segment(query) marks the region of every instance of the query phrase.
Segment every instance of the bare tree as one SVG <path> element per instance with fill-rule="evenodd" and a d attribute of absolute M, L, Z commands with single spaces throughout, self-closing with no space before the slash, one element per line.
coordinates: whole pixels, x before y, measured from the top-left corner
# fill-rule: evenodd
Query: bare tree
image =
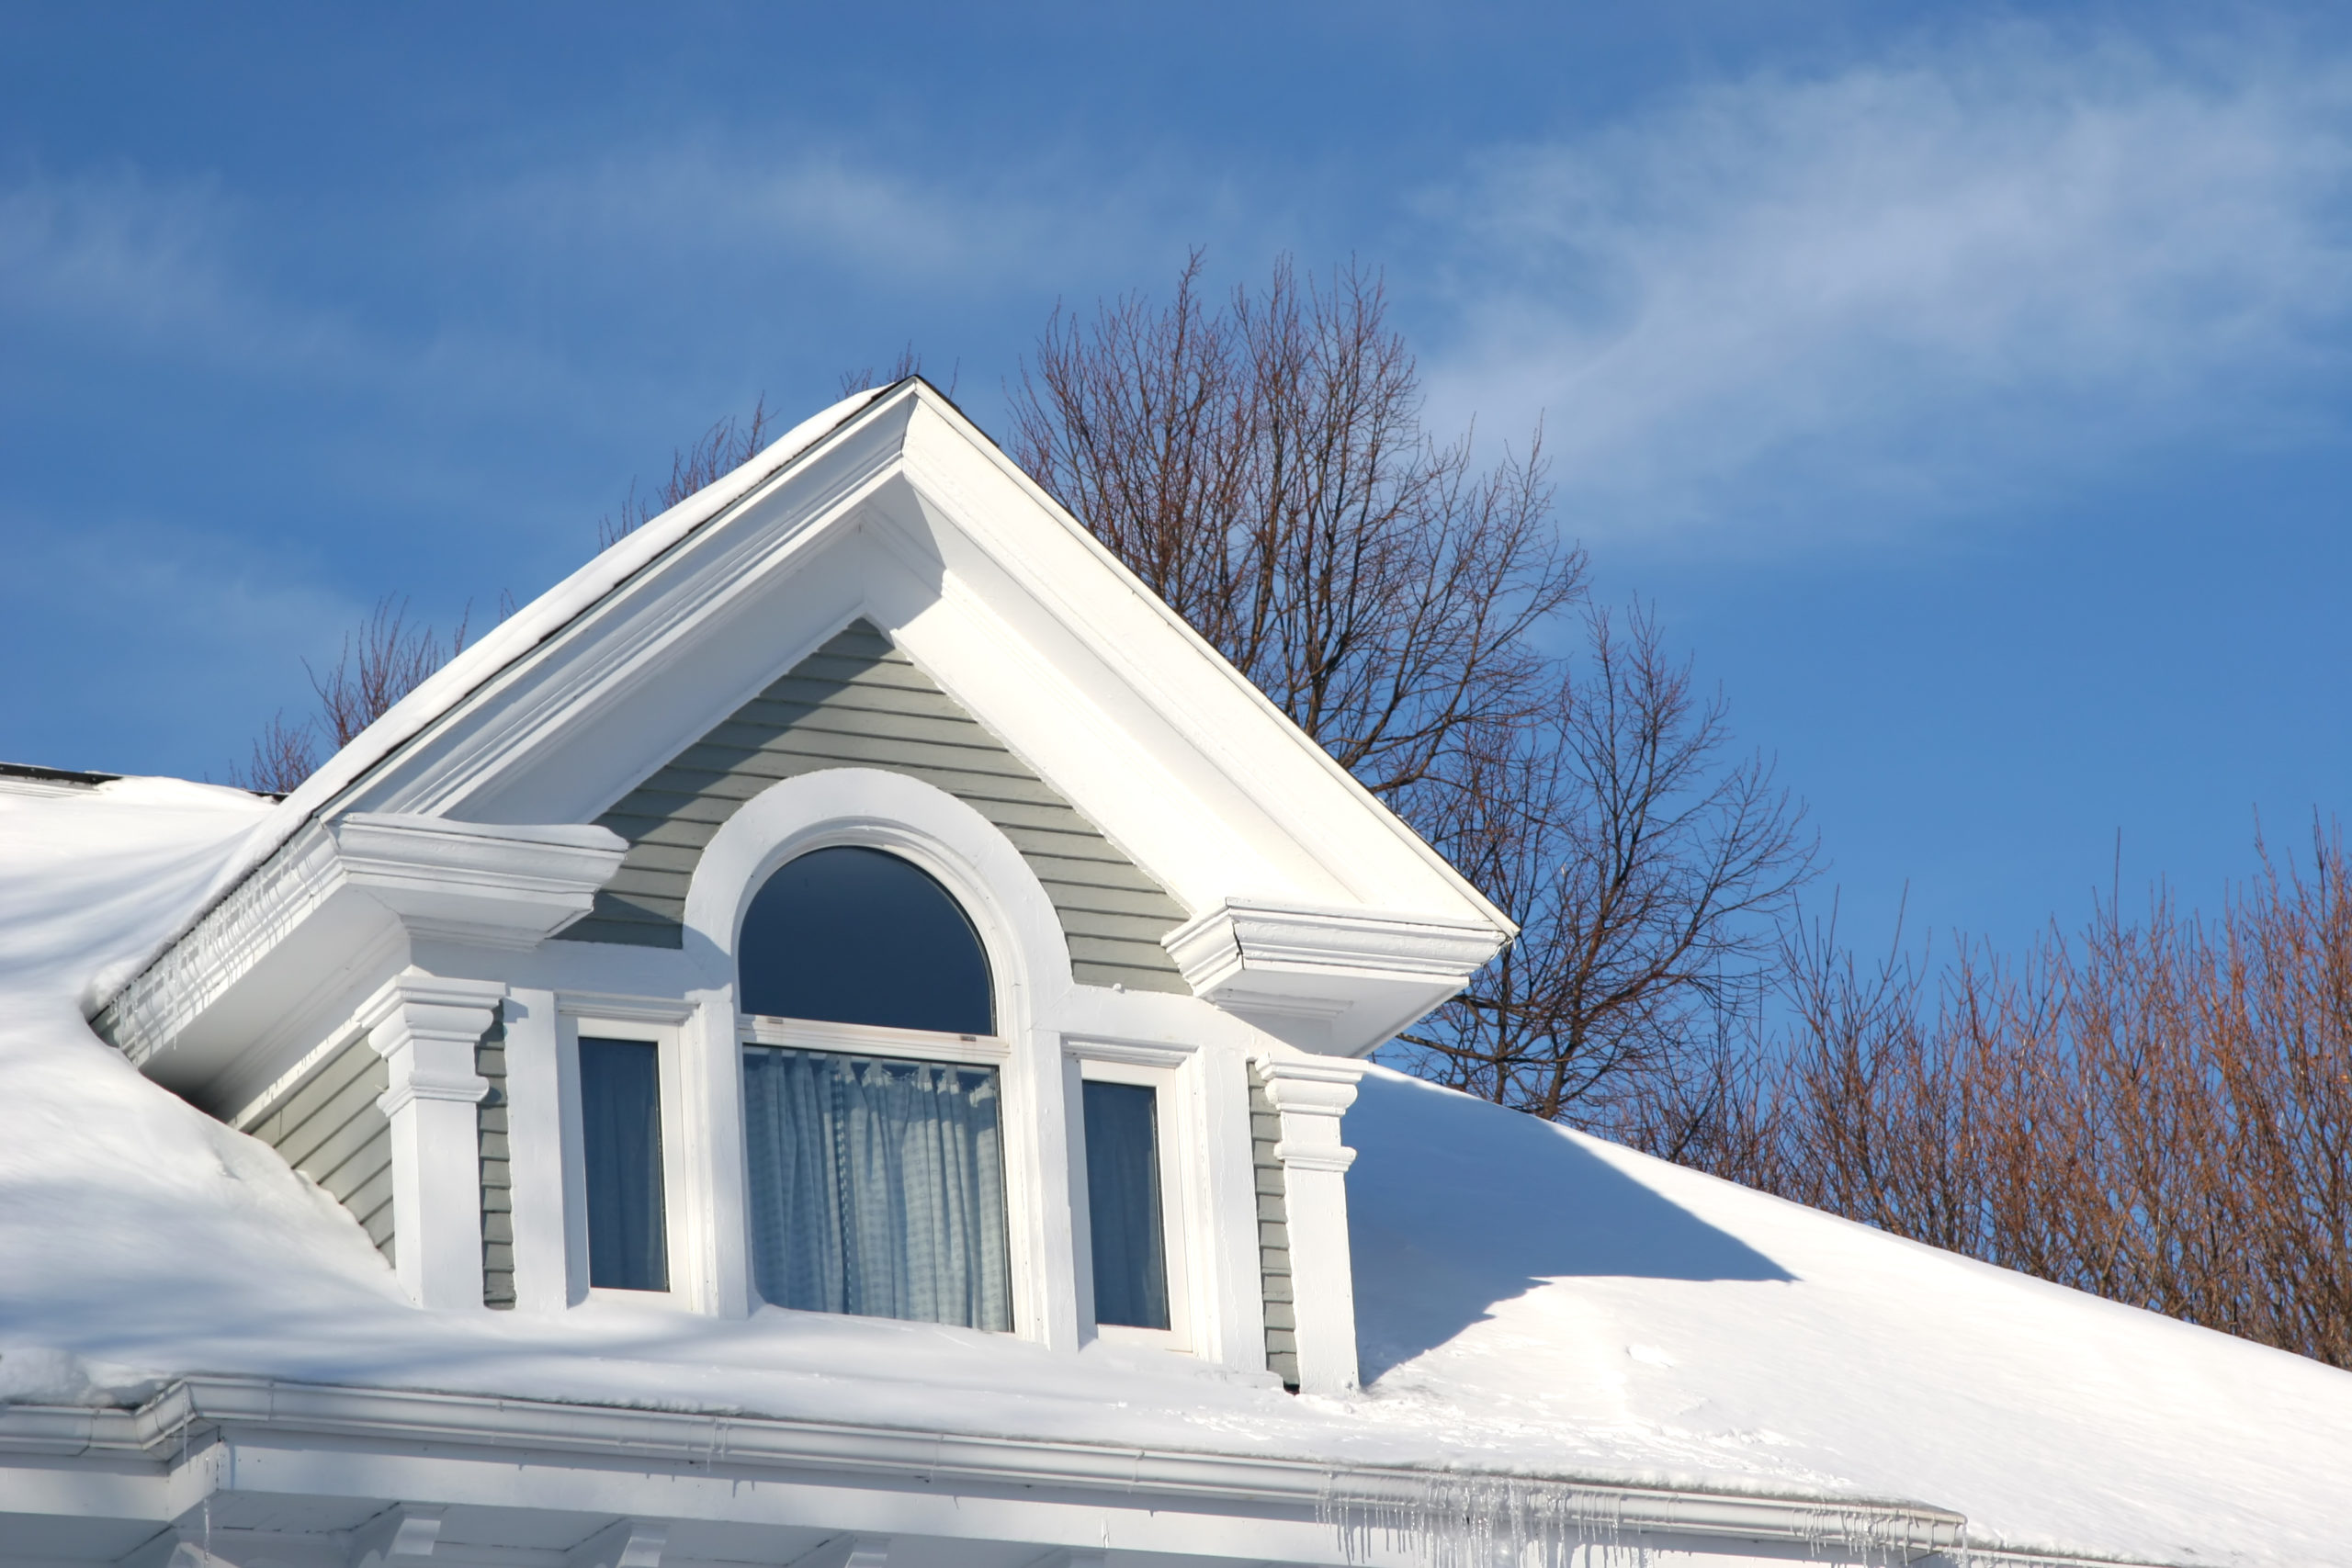
<path fill-rule="evenodd" d="M 910 343 L 902 347 L 887 372 L 878 373 L 870 366 L 843 371 L 838 378 L 840 396 L 846 398 L 863 390 L 892 385 L 922 371 L 923 359 Z M 951 371 L 947 391 L 952 398 L 957 378 L 956 372 Z"/>
<path fill-rule="evenodd" d="M 2308 861 L 2281 867 L 2262 852 L 2260 872 L 2209 921 L 2184 915 L 2161 888 L 2137 920 L 2107 899 L 2079 934 L 2050 933 L 2012 961 L 1962 945 L 1928 987 L 1919 964 L 1897 953 L 1870 973 L 1822 930 L 1797 934 L 1787 964 L 1791 1004 L 1766 1053 L 1754 1055 L 1682 1157 L 1706 1169 L 1923 1241 L 2342 1366 L 2352 1367 L 2352 889 L 2341 839 L 2315 824 Z"/>
<path fill-rule="evenodd" d="M 289 726 L 281 710 L 254 742 L 249 764 L 231 769 L 232 783 L 258 792 L 283 795 L 299 786 L 320 764 L 319 745 L 325 740 L 329 755 L 346 744 L 466 646 L 469 614 L 463 614 L 447 642 L 435 629 L 409 623 L 407 601 L 386 597 L 378 601 L 368 621 L 345 637 L 338 659 L 323 674 L 304 660 L 319 709 L 313 717 Z"/>
<path fill-rule="evenodd" d="M 1760 761 L 1730 761 L 1723 706 L 1693 700 L 1688 671 L 1665 659 L 1653 620 L 1590 615 L 1581 676 L 1540 645 L 1583 594 L 1584 558 L 1554 527 L 1539 439 L 1482 468 L 1468 438 L 1440 440 L 1424 428 L 1416 363 L 1387 321 L 1381 279 L 1351 265 L 1304 285 L 1285 260 L 1263 289 L 1211 301 L 1195 252 L 1164 307 L 1130 295 L 1080 321 L 1057 310 L 1014 397 L 1015 455 L 1144 580 L 1356 776 L 1413 823 L 1523 927 L 1521 938 L 1405 1046 L 1418 1070 L 1549 1117 L 1584 1116 L 1605 1087 L 1663 1086 L 1724 1036 L 1716 1015 L 1749 997 L 1773 948 L 1772 919 L 1811 865 L 1795 811 Z"/>
<path fill-rule="evenodd" d="M 407 621 L 408 602 L 386 597 L 379 601 L 367 623 L 345 637 L 337 662 L 322 676 L 311 670 L 311 683 L 319 702 L 322 725 L 338 750 L 466 647 L 470 613 L 463 613 L 447 643 L 432 627 L 412 626 Z"/>
<path fill-rule="evenodd" d="M 1133 297 L 1102 307 L 1090 325 L 1056 311 L 1013 401 L 1016 457 L 1158 592 L 1371 789 L 1390 795 L 1445 769 L 1482 727 L 1514 725 L 1541 712 L 1554 677 L 1532 634 L 1581 592 L 1584 558 L 1552 529 L 1539 441 L 1486 470 L 1474 466 L 1469 437 L 1440 443 L 1422 429 L 1416 363 L 1387 325 L 1381 279 L 1351 267 L 1304 287 L 1284 261 L 1261 293 L 1240 292 L 1212 312 L 1199 292 L 1203 258 L 1195 253 L 1164 310 Z"/>
<path fill-rule="evenodd" d="M 230 770 L 232 783 L 264 793 L 288 794 L 317 769 L 322 743 L 328 754 L 340 749 L 466 646 L 469 616 L 464 615 L 446 642 L 435 630 L 408 621 L 408 602 L 388 596 L 379 601 L 367 622 L 345 638 L 337 661 L 322 674 L 304 661 L 319 707 L 314 716 L 290 725 L 279 712 L 254 741 L 249 761 Z M 721 419 L 688 446 L 674 450 L 670 476 L 649 495 L 641 496 L 634 479 L 618 512 L 599 521 L 599 548 L 608 547 L 650 520 L 748 461 L 770 442 L 773 422 L 763 396 L 747 417 Z M 502 617 L 514 606 L 501 594 Z"/>
<path fill-rule="evenodd" d="M 233 785 L 257 793 L 282 796 L 298 787 L 318 766 L 316 732 L 311 720 L 289 725 L 282 709 L 274 716 L 253 743 L 248 762 L 230 765 L 228 781 Z"/>
<path fill-rule="evenodd" d="M 672 473 L 648 495 L 641 498 L 634 478 L 618 512 L 599 521 L 599 549 L 605 548 L 755 457 L 772 440 L 772 419 L 762 394 L 751 413 L 740 422 L 732 415 L 715 423 L 696 441 L 673 452 Z"/>
<path fill-rule="evenodd" d="M 1419 1072 L 1476 1094 L 1549 1118 L 1593 1119 L 1616 1097 L 1658 1097 L 1680 1073 L 1724 1071 L 1721 1043 L 1762 992 L 1779 947 L 1778 919 L 1811 872 L 1815 849 L 1763 757 L 1732 758 L 1724 703 L 1695 696 L 1689 667 L 1666 655 L 1655 617 L 1636 608 L 1621 627 L 1605 609 L 1587 611 L 1585 654 L 1536 723 L 1482 730 L 1495 741 L 1417 800 L 1414 815 L 1440 848 L 1521 923 L 1522 936 L 1464 993 L 1401 1040 Z"/>

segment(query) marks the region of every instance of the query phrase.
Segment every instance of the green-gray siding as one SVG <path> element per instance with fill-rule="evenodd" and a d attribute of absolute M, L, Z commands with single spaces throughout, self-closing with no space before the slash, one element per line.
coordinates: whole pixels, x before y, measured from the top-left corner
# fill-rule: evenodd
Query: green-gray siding
<path fill-rule="evenodd" d="M 1280 1118 L 1253 1070 L 1250 1081 L 1250 1115 L 1267 1364 L 1292 1391 L 1299 1386 L 1292 1275 L 1287 1236 L 1284 1176 L 1274 1150 L 1281 1138 Z"/>
<path fill-rule="evenodd" d="M 509 1156 L 504 1030 L 502 1011 L 476 1048 L 476 1069 L 491 1086 L 477 1108 L 485 1306 L 511 1310 L 515 1304 L 511 1167 Z"/>
<path fill-rule="evenodd" d="M 390 1085 L 387 1064 L 362 1037 L 345 1046 L 250 1128 L 252 1134 L 275 1147 L 293 1168 L 310 1177 L 352 1213 L 388 1260 L 394 1257 L 391 1154 L 389 1122 L 376 1103 Z"/>
<path fill-rule="evenodd" d="M 1079 982 L 1182 994 L 1188 989 L 1159 941 L 1187 918 L 1180 905 L 870 624 L 854 623 L 631 792 L 598 820 L 630 844 L 621 867 L 589 917 L 565 931 L 566 940 L 679 947 L 686 889 L 703 848 L 741 803 L 780 780 L 829 768 L 856 766 L 898 771 L 964 800 L 1007 834 L 1038 877 L 1059 916 Z"/>

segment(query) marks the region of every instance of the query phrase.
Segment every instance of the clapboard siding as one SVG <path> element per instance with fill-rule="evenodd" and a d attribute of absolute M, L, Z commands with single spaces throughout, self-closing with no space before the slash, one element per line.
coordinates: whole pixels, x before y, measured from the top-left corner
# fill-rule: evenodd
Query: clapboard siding
<path fill-rule="evenodd" d="M 311 1178 L 350 1211 L 388 1260 L 394 1257 L 390 1128 L 377 1101 L 389 1087 L 388 1065 L 362 1038 L 348 1044 L 246 1130 L 278 1151 L 295 1169 Z"/>
<path fill-rule="evenodd" d="M 509 1154 L 504 1032 L 503 1010 L 476 1048 L 476 1069 L 490 1086 L 477 1108 L 482 1238 L 484 1304 L 494 1309 L 513 1309 L 515 1303 L 511 1166 Z"/>
<path fill-rule="evenodd" d="M 1253 1069 L 1250 1081 L 1250 1100 L 1262 1297 L 1264 1303 L 1266 1364 L 1294 1392 L 1299 1387 L 1299 1379 L 1291 1263 L 1287 1239 L 1286 1198 L 1283 1171 L 1275 1151 L 1281 1137 L 1280 1118 Z"/>
<path fill-rule="evenodd" d="M 639 784 L 598 820 L 630 844 L 622 865 L 585 919 L 563 933 L 568 940 L 679 947 L 686 889 L 704 848 L 741 805 L 775 782 L 824 769 L 854 766 L 886 769 L 922 780 L 967 802 L 1006 834 L 1035 874 L 1061 919 L 1079 981 L 1183 994 L 1188 989 L 1159 942 L 1186 918 L 1175 900 L 870 625 L 860 620 L 847 628 Z"/>

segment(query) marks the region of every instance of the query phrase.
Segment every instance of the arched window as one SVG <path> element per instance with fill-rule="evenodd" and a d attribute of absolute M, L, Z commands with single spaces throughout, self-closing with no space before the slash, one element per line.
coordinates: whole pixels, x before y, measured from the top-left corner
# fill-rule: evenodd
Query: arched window
<path fill-rule="evenodd" d="M 967 916 L 944 886 L 910 862 L 878 849 L 846 846 L 817 850 L 789 862 L 767 879 L 744 918 L 739 944 L 740 1005 L 746 1013 L 983 1036 L 995 1032 L 988 958 Z"/>
<path fill-rule="evenodd" d="M 948 1323 L 1002 1331 L 1012 1327 L 999 1075 L 995 1066 L 913 1059 L 904 1043 L 876 1041 L 873 1053 L 747 1043 L 742 1065 L 754 1275 L 763 1298 L 779 1306 Z M 774 1018 L 977 1036 L 994 1033 L 989 965 L 975 929 L 954 896 L 911 862 L 877 849 L 852 846 L 820 849 L 787 863 L 761 887 L 745 916 L 738 946 L 740 1008 Z"/>

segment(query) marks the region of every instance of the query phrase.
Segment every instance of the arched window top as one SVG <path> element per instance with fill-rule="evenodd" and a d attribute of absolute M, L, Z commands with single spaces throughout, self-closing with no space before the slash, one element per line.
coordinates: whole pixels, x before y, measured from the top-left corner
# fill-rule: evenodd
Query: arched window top
<path fill-rule="evenodd" d="M 956 899 L 926 872 L 898 855 L 860 845 L 822 848 L 791 860 L 769 877 L 746 912 L 738 946 L 739 1002 L 744 1011 L 763 1015 L 978 1035 L 995 1032 L 988 957 L 969 919 Z"/>

